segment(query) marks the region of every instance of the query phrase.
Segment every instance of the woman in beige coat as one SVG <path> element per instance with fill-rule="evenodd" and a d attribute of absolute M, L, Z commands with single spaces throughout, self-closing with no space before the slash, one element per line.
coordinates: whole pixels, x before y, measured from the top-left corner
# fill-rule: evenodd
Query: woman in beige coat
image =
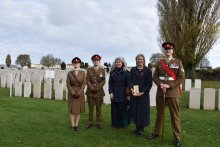
<path fill-rule="evenodd" d="M 73 58 L 72 63 L 74 67 L 74 69 L 73 70 L 68 72 L 67 77 L 68 98 L 68 107 L 71 121 L 72 125 L 72 131 L 80 131 L 78 125 L 80 118 L 80 114 L 84 112 L 85 112 L 85 104 L 84 91 L 86 80 L 84 71 L 80 70 L 80 65 L 81 61 L 78 57 L 74 57 L 76 58 Z"/>

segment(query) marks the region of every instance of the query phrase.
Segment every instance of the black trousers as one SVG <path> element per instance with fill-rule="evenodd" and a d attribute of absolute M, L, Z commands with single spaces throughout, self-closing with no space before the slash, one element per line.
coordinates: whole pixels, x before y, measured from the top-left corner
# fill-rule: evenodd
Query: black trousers
<path fill-rule="evenodd" d="M 111 104 L 111 113 L 112 127 L 121 128 L 123 127 L 123 113 L 125 112 L 126 104 L 125 102 L 116 102 L 112 101 Z"/>

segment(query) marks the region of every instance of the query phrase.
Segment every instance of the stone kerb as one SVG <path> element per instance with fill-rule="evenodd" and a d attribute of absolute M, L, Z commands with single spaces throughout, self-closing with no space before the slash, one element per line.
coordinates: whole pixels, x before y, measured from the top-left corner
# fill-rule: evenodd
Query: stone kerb
<path fill-rule="evenodd" d="M 204 88 L 204 102 L 203 109 L 206 110 L 215 110 L 215 89 L 211 88 Z"/>
<path fill-rule="evenodd" d="M 190 91 L 189 104 L 189 108 L 192 109 L 200 109 L 200 105 L 201 95 L 201 89 L 199 88 L 191 88 Z"/>

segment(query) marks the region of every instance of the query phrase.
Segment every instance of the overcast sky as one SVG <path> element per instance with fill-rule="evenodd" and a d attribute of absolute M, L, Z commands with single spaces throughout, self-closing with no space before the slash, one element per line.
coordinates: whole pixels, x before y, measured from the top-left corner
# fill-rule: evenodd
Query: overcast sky
<path fill-rule="evenodd" d="M 93 54 L 100 54 L 102 57 L 102 63 L 107 62 L 112 63 L 116 57 L 121 56 L 125 58 L 129 66 L 134 66 L 135 62 L 134 58 L 139 53 L 143 53 L 145 56 L 148 64 L 150 56 L 154 53 L 160 52 L 160 47 L 157 40 L 159 36 L 158 33 L 158 19 L 156 6 L 156 0 L 0 0 L 0 64 L 5 64 L 5 59 L 7 54 L 11 55 L 13 64 L 19 54 L 29 54 L 33 63 L 39 64 L 41 57 L 49 54 L 53 54 L 55 58 L 59 58 L 67 63 L 71 63 L 72 58 L 76 56 L 80 57 L 84 62 L 88 62 L 91 66 L 91 61 L 90 59 Z M 220 67 L 220 41 L 219 41 L 208 54 L 212 67 Z"/>

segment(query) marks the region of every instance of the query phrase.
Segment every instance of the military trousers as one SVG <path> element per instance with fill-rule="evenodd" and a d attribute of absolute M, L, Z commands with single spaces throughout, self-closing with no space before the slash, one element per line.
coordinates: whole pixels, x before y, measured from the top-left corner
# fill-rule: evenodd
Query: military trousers
<path fill-rule="evenodd" d="M 98 125 L 102 125 L 102 112 L 101 107 L 103 103 L 103 97 L 89 97 L 88 95 L 88 102 L 89 112 L 89 116 L 88 125 L 89 125 L 93 124 L 93 114 L 94 106 L 96 106 L 96 124 Z"/>
<path fill-rule="evenodd" d="M 166 97 L 165 100 L 165 104 L 169 106 L 170 115 L 171 119 L 171 124 L 173 132 L 174 139 L 180 139 L 181 137 L 180 117 L 179 114 L 179 104 L 180 98 L 178 97 Z M 155 135 L 159 135 L 161 130 L 163 118 L 163 109 L 164 107 L 163 96 L 157 96 L 156 98 L 156 102 L 157 114 L 155 126 L 154 133 Z M 165 125 L 165 131 L 166 129 L 166 125 L 167 125 L 164 121 Z"/>

